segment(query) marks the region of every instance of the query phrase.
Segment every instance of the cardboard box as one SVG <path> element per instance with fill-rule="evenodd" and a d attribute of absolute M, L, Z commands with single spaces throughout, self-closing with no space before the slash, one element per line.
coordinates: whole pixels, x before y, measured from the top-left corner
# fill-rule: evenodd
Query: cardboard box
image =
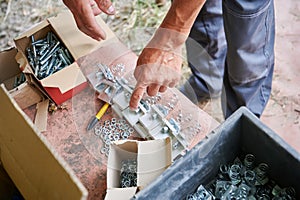
<path fill-rule="evenodd" d="M 7 172 L 26 200 L 27 199 L 87 199 L 88 192 L 67 164 L 49 144 L 44 137 L 19 107 L 7 90 L 3 84 L 1 84 L 0 91 L 0 97 L 1 101 L 0 106 L 1 113 L 6 113 L 0 115 L 0 147 L 1 149 L 0 154 L 1 162 Z"/>
<path fill-rule="evenodd" d="M 35 104 L 43 100 L 43 96 L 39 91 L 39 90 L 32 85 L 28 84 L 28 82 L 26 82 L 20 85 L 16 88 L 14 88 L 15 77 L 19 75 L 21 71 L 18 65 L 14 59 L 17 53 L 17 49 L 12 48 L 5 51 L 1 52 L 0 53 L 0 83 L 6 84 L 5 85 L 12 97 L 17 102 L 21 109 L 23 109 Z"/>
<path fill-rule="evenodd" d="M 72 15 L 68 10 L 54 17 L 52 17 L 42 22 L 29 30 L 25 32 L 15 39 L 16 46 L 19 52 L 16 58 L 22 71 L 32 76 L 32 81 L 36 86 L 42 90 L 45 90 L 46 93 L 57 105 L 62 103 L 84 89 L 87 85 L 86 79 L 76 61 L 79 58 L 88 54 L 107 43 L 112 41 L 111 39 L 115 37 L 111 30 L 107 26 L 100 17 L 96 17 L 97 21 L 107 34 L 107 39 L 101 42 L 94 40 L 83 33 L 78 29 Z M 72 64 L 49 76 L 40 80 L 33 73 L 26 55 L 26 48 L 30 46 L 31 43 L 30 36 L 34 35 L 35 41 L 46 37 L 49 31 L 53 32 L 61 43 L 68 49 L 71 55 L 76 60 Z"/>
<path fill-rule="evenodd" d="M 17 51 L 14 47 L 0 53 L 0 97 L 1 101 L 0 106 L 1 113 L 0 118 L 0 154 L 1 164 L 5 169 L 14 183 L 23 195 L 25 199 L 61 199 L 65 198 L 70 199 L 87 199 L 87 191 L 72 171 L 54 149 L 49 145 L 45 139 L 39 132 L 36 127 L 21 109 L 28 107 L 42 101 L 44 97 L 37 88 L 26 82 L 22 84 L 17 88 L 13 88 L 15 78 L 21 71 L 18 64 L 15 60 Z"/>
<path fill-rule="evenodd" d="M 202 141 L 198 144 L 183 157 L 174 163 L 159 177 L 143 190 L 136 195 L 134 199 L 160 199 L 160 198 L 176 200 L 177 199 L 185 199 L 188 194 L 194 193 L 198 186 L 202 184 L 206 185 L 216 178 L 220 165 L 230 163 L 238 156 L 250 153 L 256 156 L 255 163 L 265 163 L 269 165 L 269 170 L 268 174 L 269 178 L 274 180 L 279 186 L 284 187 L 292 186 L 296 191 L 296 199 L 300 199 L 300 186 L 299 182 L 300 178 L 300 154 L 279 137 L 279 136 L 266 126 L 246 108 L 242 107 L 237 111 L 215 130 L 208 135 L 208 139 Z"/>
<path fill-rule="evenodd" d="M 59 103 L 68 97 L 66 93 L 69 92 L 68 88 L 77 89 L 76 84 L 80 85 L 85 84 L 85 79 L 76 62 L 64 70 L 56 74 L 48 80 L 38 81 L 32 76 L 26 76 L 28 83 L 24 83 L 17 88 L 13 88 L 14 77 L 23 71 L 30 75 L 30 68 L 27 60 L 20 48 L 22 43 L 17 43 L 19 49 L 13 48 L 0 52 L 0 108 L 1 112 L 0 117 L 0 157 L 1 163 L 25 199 L 88 199 L 88 191 L 81 182 L 70 167 L 56 150 L 49 143 L 25 113 L 22 109 L 35 104 L 44 99 L 43 95 L 39 92 L 46 92 L 38 87 L 43 86 Z M 28 31 L 15 40 L 26 42 L 28 36 L 34 34 L 39 30 L 51 28 L 61 37 L 63 37 L 64 45 L 71 51 L 73 58 L 78 58 L 117 39 L 114 35 L 99 17 L 96 18 L 98 22 L 106 32 L 107 36 L 107 40 L 99 42 L 89 38 L 82 33 L 75 27 L 75 23 L 70 12 L 65 12 L 56 17 L 51 18 L 41 23 Z M 51 89 L 59 93 L 51 93 Z M 56 94 L 63 95 L 60 97 Z"/>
<path fill-rule="evenodd" d="M 107 174 L 107 193 L 105 199 L 108 200 L 112 200 L 116 199 L 123 200 L 127 200 L 134 196 L 135 193 L 141 190 L 161 174 L 164 170 L 170 166 L 172 161 L 171 154 L 171 141 L 169 137 L 165 139 L 148 141 L 133 141 L 135 140 L 117 141 L 111 145 L 108 159 Z M 122 161 L 128 159 L 137 159 L 137 187 L 120 188 L 120 184 L 121 166 Z"/>

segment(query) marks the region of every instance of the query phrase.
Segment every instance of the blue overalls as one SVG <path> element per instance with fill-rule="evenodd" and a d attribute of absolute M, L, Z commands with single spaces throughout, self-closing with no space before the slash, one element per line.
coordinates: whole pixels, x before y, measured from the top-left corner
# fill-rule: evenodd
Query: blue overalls
<path fill-rule="evenodd" d="M 184 94 L 194 102 L 209 98 L 215 98 L 221 96 L 223 115 L 227 118 L 236 110 L 241 106 L 245 106 L 257 116 L 260 117 L 265 107 L 270 96 L 274 64 L 274 41 L 275 35 L 274 4 L 273 0 L 207 0 L 195 21 L 186 44 L 188 62 L 193 74 L 189 79 L 180 89 Z"/>

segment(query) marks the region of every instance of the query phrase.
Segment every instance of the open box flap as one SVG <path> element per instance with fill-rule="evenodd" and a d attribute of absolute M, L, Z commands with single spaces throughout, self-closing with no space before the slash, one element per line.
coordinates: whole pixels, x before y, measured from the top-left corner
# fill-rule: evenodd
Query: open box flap
<path fill-rule="evenodd" d="M 1 83 L 7 79 L 14 77 L 15 75 L 20 73 L 21 72 L 17 63 L 14 58 L 17 53 L 17 49 L 13 48 L 0 52 L 0 83 Z"/>
<path fill-rule="evenodd" d="M 60 89 L 61 93 L 64 93 L 85 82 L 86 82 L 86 79 L 82 73 L 77 63 L 74 63 L 66 67 L 52 75 L 45 78 L 40 81 L 44 88 L 45 87 L 55 87 Z"/>
<path fill-rule="evenodd" d="M 137 187 L 131 187 L 127 188 L 108 188 L 106 192 L 105 200 L 129 200 L 134 196 L 137 191 Z"/>
<path fill-rule="evenodd" d="M 49 18 L 48 20 L 57 33 L 61 38 L 68 49 L 74 58 L 75 60 L 90 53 L 96 49 L 100 47 L 105 45 L 106 43 L 112 41 L 110 40 L 117 37 L 114 34 L 99 16 L 96 17 L 96 21 L 105 32 L 106 34 L 106 40 L 98 41 L 93 39 L 82 32 L 77 28 L 76 23 L 70 11 L 66 11 L 61 13 L 54 17 Z"/>
<path fill-rule="evenodd" d="M 15 77 L 21 73 L 19 66 L 15 59 L 15 57 L 18 53 L 16 48 L 10 48 L 10 49 L 0 52 L 0 83 L 4 83 L 6 87 L 11 95 L 16 101 L 21 108 L 22 109 L 26 108 L 42 100 L 42 96 L 38 91 L 38 90 L 31 85 L 26 82 L 22 84 L 15 88 L 14 87 Z"/>
<path fill-rule="evenodd" d="M 49 22 L 45 20 L 44 20 L 30 28 L 26 31 L 25 31 L 19 35 L 19 36 L 14 39 L 15 41 L 25 37 L 29 37 L 34 34 L 39 30 L 49 25 Z"/>
<path fill-rule="evenodd" d="M 116 141 L 111 144 L 110 148 L 110 152 L 108 157 L 107 174 L 107 188 L 118 188 L 120 185 L 120 175 L 121 163 L 123 159 L 136 159 L 137 155 L 137 141 L 133 140 L 119 140 L 121 141 Z"/>
<path fill-rule="evenodd" d="M 106 200 L 114 199 L 117 195 L 120 195 L 122 191 L 126 192 L 129 196 L 124 195 L 124 199 L 130 199 L 133 195 L 126 190 L 129 188 L 119 188 L 120 184 L 120 174 L 121 164 L 122 160 L 126 159 L 130 159 L 137 158 L 137 185 L 139 189 L 142 189 L 160 175 L 166 168 L 170 166 L 172 161 L 171 154 L 171 141 L 169 137 L 165 139 L 146 141 L 126 140 L 114 141 L 110 147 L 110 152 L 108 157 L 107 176 L 107 195 Z"/>
<path fill-rule="evenodd" d="M 29 119 L 18 106 L 15 101 L 11 99 L 3 84 L 0 86 L 0 97 L 1 101 L 0 105 L 0 109 L 3 114 L 0 117 L 0 153 L 1 161 L 4 167 L 22 194 L 26 199 L 83 199 L 87 199 L 88 192 L 76 176 L 72 170 L 47 141 L 44 137 L 36 128 Z"/>
<path fill-rule="evenodd" d="M 20 65 L 19 66 L 20 70 L 24 73 L 29 73 L 34 74 L 34 72 L 33 72 L 31 67 L 29 65 L 27 60 L 21 52 L 18 52 L 15 57 L 16 62 Z"/>
<path fill-rule="evenodd" d="M 138 176 L 137 181 L 138 186 L 142 189 L 151 182 L 170 166 L 172 162 L 171 151 L 171 142 L 170 138 L 165 138 L 167 139 L 153 140 L 140 142 L 138 143 L 137 168 L 138 173 L 137 176 Z"/>

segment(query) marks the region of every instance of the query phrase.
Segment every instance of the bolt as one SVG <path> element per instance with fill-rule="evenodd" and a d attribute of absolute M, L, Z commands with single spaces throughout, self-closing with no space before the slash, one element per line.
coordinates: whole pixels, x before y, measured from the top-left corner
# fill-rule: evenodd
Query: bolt
<path fill-rule="evenodd" d="M 63 67 L 62 65 L 61 67 L 62 63 L 60 60 L 57 60 L 54 68 L 54 71 L 58 71 L 62 69 Z"/>
<path fill-rule="evenodd" d="M 40 48 L 38 53 L 40 56 L 44 55 L 47 51 L 49 47 L 49 45 L 47 44 L 45 45 Z"/>
<path fill-rule="evenodd" d="M 167 126 L 164 126 L 162 129 L 162 133 L 168 133 L 169 129 Z"/>
<path fill-rule="evenodd" d="M 53 34 L 50 32 L 48 32 L 47 35 L 46 39 L 48 44 L 49 44 L 53 41 L 51 41 L 52 39 L 51 35 Z"/>
<path fill-rule="evenodd" d="M 177 140 L 173 145 L 173 149 L 177 150 L 176 149 L 178 148 L 179 144 L 179 142 Z"/>
<path fill-rule="evenodd" d="M 15 77 L 15 79 L 13 87 L 16 88 L 18 86 L 19 78 L 17 77 Z"/>
<path fill-rule="evenodd" d="M 58 55 L 63 63 L 64 63 L 65 66 L 69 65 L 68 64 L 67 60 L 65 58 L 61 52 L 59 52 Z"/>
<path fill-rule="evenodd" d="M 33 50 L 34 57 L 36 58 L 37 54 L 36 55 L 36 50 L 35 43 L 34 45 L 35 40 L 33 35 L 31 35 L 31 39 Z"/>
<path fill-rule="evenodd" d="M 71 60 L 72 60 L 72 57 L 67 49 L 64 50 L 66 56 Z"/>
<path fill-rule="evenodd" d="M 46 43 L 45 42 L 45 40 L 41 39 L 36 41 L 35 42 L 33 37 L 33 42 L 30 44 L 34 45 L 38 46 L 38 45 Z M 31 39 L 32 41 L 32 38 Z"/>
<path fill-rule="evenodd" d="M 152 119 L 155 120 L 157 119 L 158 115 L 157 113 L 153 113 L 152 115 Z"/>
<path fill-rule="evenodd" d="M 38 76 L 39 69 L 39 65 L 36 65 L 35 68 L 35 73 L 34 71 L 36 77 L 37 76 Z"/>
<path fill-rule="evenodd" d="M 53 65 L 54 67 L 54 63 L 56 60 L 56 55 L 53 55 L 50 62 L 46 71 L 46 76 L 49 76 L 51 71 L 53 74 L 53 68 L 54 70 Z"/>
<path fill-rule="evenodd" d="M 44 64 L 54 55 L 55 51 L 50 52 L 52 51 L 50 51 L 45 59 L 41 60 L 40 58 L 40 63 L 43 65 Z M 47 54 L 44 54 L 41 58 L 45 55 Z"/>

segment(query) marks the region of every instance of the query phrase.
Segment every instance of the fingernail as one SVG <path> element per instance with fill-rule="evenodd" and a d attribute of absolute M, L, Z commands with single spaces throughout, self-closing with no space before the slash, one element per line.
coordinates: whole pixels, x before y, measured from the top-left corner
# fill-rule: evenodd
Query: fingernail
<path fill-rule="evenodd" d="M 139 112 L 139 108 L 128 107 L 130 108 L 130 111 L 138 113 L 136 112 Z"/>
<path fill-rule="evenodd" d="M 99 37 L 99 41 L 104 40 L 106 39 L 106 35 L 105 32 L 100 33 L 101 36 Z"/>
<path fill-rule="evenodd" d="M 115 9 L 112 4 L 108 9 L 107 12 L 111 14 L 114 14 L 115 13 Z"/>

